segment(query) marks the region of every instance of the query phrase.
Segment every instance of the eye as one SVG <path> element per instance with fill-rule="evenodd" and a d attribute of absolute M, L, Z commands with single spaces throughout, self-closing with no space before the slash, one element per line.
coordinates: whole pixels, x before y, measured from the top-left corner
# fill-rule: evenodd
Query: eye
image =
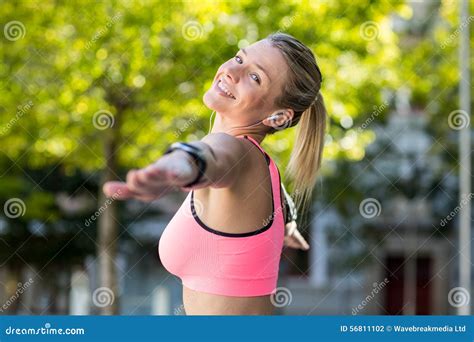
<path fill-rule="evenodd" d="M 253 80 L 255 80 L 259 85 L 261 82 L 261 81 L 258 75 L 256 74 L 252 74 L 250 75 Z"/>
<path fill-rule="evenodd" d="M 259 84 L 261 84 L 261 82 L 260 77 L 256 74 L 250 74 L 250 77 Z M 236 63 L 242 64 L 243 62 L 242 58 L 238 55 L 237 55 L 233 58 L 238 62 Z"/>

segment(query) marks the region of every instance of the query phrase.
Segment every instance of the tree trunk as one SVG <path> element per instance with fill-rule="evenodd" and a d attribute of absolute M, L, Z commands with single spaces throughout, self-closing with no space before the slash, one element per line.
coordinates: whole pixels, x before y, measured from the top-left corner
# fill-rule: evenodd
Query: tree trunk
<path fill-rule="evenodd" d="M 0 306 L 3 306 L 5 303 L 6 308 L 5 313 L 9 315 L 15 315 L 19 314 L 19 309 L 22 298 L 17 296 L 18 283 L 22 282 L 22 269 L 20 265 L 8 265 L 6 273 L 7 277 L 5 288 L 5 295 L 6 301 L 1 303 Z"/>
<path fill-rule="evenodd" d="M 104 135 L 104 154 L 106 162 L 99 191 L 99 207 L 103 206 L 105 209 L 99 217 L 98 222 L 98 230 L 99 244 L 98 249 L 99 271 L 100 286 L 102 289 L 96 291 L 93 296 L 93 304 L 99 307 L 101 315 L 119 315 L 118 280 L 116 262 L 117 257 L 118 233 L 117 201 L 112 198 L 107 200 L 102 190 L 103 184 L 108 181 L 117 180 L 117 167 L 116 163 L 117 153 L 117 148 L 119 145 L 119 119 L 120 110 L 118 109 L 114 119 L 113 126 L 108 128 L 102 132 Z"/>

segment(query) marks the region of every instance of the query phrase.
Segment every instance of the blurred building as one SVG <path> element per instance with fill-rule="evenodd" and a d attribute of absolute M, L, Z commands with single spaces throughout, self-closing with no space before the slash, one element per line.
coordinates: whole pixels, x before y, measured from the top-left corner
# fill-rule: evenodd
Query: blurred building
<path fill-rule="evenodd" d="M 312 247 L 309 262 L 311 266 L 306 277 L 294 276 L 285 278 L 284 283 L 293 293 L 293 304 L 286 307 L 284 311 L 288 314 L 330 314 L 409 315 L 454 314 L 454 307 L 449 305 L 448 293 L 455 283 L 457 268 L 457 247 L 455 219 L 447 224 L 438 219 L 440 213 L 452 211 L 448 203 L 456 202 L 457 184 L 455 173 L 440 174 L 441 166 L 439 156 L 428 151 L 441 147 L 426 132 L 426 119 L 421 111 L 411 110 L 407 112 L 392 112 L 386 127 L 370 127 L 376 131 L 377 137 L 367 153 L 375 156 L 363 172 L 355 171 L 350 179 L 360 184 L 372 184 L 380 189 L 380 196 L 372 197 L 374 192 L 367 190 L 368 205 L 372 205 L 373 214 L 364 218 L 361 206 L 348 221 L 333 205 L 320 203 L 315 209 L 316 214 L 311 225 Z M 355 256 L 355 262 L 342 270 L 337 270 L 338 261 L 347 262 L 351 254 Z M 341 236 L 331 238 L 331 230 Z M 342 193 L 338 201 L 347 201 Z M 347 238 L 347 243 L 342 243 L 343 236 Z M 374 238 L 365 238 L 371 234 Z"/>
<path fill-rule="evenodd" d="M 449 305 L 448 292 L 454 287 L 457 268 L 457 246 L 455 230 L 455 219 L 444 224 L 438 219 L 440 213 L 453 211 L 449 204 L 456 201 L 457 182 L 454 171 L 442 175 L 439 156 L 434 152 L 444 143 L 434 141 L 426 131 L 426 119 L 420 111 L 410 109 L 405 112 L 397 105 L 398 110 L 391 113 L 386 127 L 372 125 L 377 137 L 367 150 L 370 161 L 370 168 L 353 167 L 352 181 L 367 189 L 367 195 L 377 193 L 370 189 L 370 184 L 379 190 L 374 206 L 375 215 L 364 217 L 358 202 L 351 202 L 342 195 L 335 201 L 345 201 L 353 207 L 353 214 L 345 217 L 334 203 L 317 202 L 307 236 L 312 247 L 308 253 L 285 248 L 281 264 L 279 286 L 290 297 L 276 309 L 278 314 L 315 315 L 348 314 L 420 314 L 453 314 L 453 307 Z M 129 315 L 178 315 L 183 314 L 180 280 L 166 271 L 159 262 L 157 246 L 161 233 L 180 204 L 183 194 L 176 194 L 154 203 L 150 206 L 133 201 L 127 203 L 126 208 L 129 216 L 140 218 L 125 227 L 126 236 L 121 239 L 117 264 L 121 313 Z M 76 266 L 57 267 L 57 272 L 38 277 L 39 270 L 30 263 L 13 277 L 5 267 L 0 267 L 0 302 L 11 302 L 10 313 L 25 314 L 98 314 L 98 305 L 94 293 L 99 288 L 97 276 L 97 260 L 92 254 Z M 19 288 L 17 283 L 27 284 L 29 279 L 35 279 L 19 298 L 11 300 L 12 294 Z M 76 203 L 70 202 L 70 208 L 81 207 Z"/>

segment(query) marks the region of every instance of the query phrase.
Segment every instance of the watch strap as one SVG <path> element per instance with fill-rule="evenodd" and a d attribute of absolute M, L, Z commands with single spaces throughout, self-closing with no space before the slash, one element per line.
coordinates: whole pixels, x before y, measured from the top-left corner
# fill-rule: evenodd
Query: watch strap
<path fill-rule="evenodd" d="M 169 148 L 166 150 L 164 154 L 168 154 L 178 149 L 183 151 L 187 153 L 191 156 L 198 167 L 199 172 L 196 178 L 191 182 L 182 187 L 191 187 L 196 185 L 200 183 L 203 179 L 203 177 L 207 168 L 207 164 L 205 156 L 202 150 L 199 148 L 190 144 L 182 142 L 176 142 L 171 144 Z"/>

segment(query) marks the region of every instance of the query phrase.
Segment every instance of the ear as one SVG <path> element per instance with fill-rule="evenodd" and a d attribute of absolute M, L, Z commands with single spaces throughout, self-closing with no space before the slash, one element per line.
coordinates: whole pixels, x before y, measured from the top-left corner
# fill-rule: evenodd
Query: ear
<path fill-rule="evenodd" d="M 277 129 L 282 129 L 286 128 L 290 126 L 294 116 L 294 111 L 290 108 L 286 109 L 278 110 L 274 112 L 269 116 L 263 120 L 261 122 L 267 126 Z"/>

